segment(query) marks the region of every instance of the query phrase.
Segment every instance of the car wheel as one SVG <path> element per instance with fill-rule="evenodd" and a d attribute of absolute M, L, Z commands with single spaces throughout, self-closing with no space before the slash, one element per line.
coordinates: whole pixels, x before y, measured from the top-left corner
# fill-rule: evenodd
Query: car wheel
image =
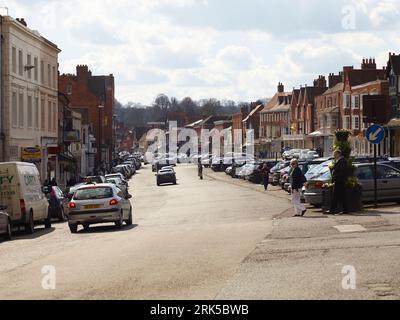
<path fill-rule="evenodd" d="M 50 211 L 48 211 L 48 215 L 44 222 L 45 228 L 46 229 L 50 229 L 51 227 L 51 215 Z"/>
<path fill-rule="evenodd" d="M 7 242 L 8 241 L 12 239 L 12 231 L 11 226 L 11 222 L 8 218 L 7 223 L 7 231 L 5 235 L 4 234 L 4 238 Z"/>
<path fill-rule="evenodd" d="M 59 221 L 61 222 L 65 222 L 66 220 L 65 211 L 64 213 L 64 209 L 62 206 L 59 214 Z"/>
<path fill-rule="evenodd" d="M 74 234 L 77 233 L 78 229 L 78 225 L 74 225 L 76 224 L 72 225 L 69 225 L 70 232 Z"/>
<path fill-rule="evenodd" d="M 33 213 L 31 210 L 29 216 L 29 220 L 24 226 L 25 232 L 26 234 L 30 234 L 30 235 L 34 233 L 34 222 Z"/>
<path fill-rule="evenodd" d="M 128 220 L 126 222 L 127 225 L 130 226 L 133 224 L 133 218 L 132 211 L 132 207 L 130 207 L 129 216 Z"/>
<path fill-rule="evenodd" d="M 123 214 L 121 211 L 120 215 L 120 219 L 119 220 L 115 222 L 115 227 L 116 225 L 117 229 L 122 229 L 123 225 Z"/>
<path fill-rule="evenodd" d="M 84 231 L 89 231 L 90 227 L 90 224 L 86 223 L 84 224 L 83 225 Z"/>

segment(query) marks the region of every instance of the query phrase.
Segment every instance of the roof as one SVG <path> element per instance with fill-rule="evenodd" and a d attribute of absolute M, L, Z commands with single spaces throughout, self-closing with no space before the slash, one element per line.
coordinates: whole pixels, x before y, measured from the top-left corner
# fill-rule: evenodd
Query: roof
<path fill-rule="evenodd" d="M 337 92 L 343 91 L 344 87 L 344 83 L 342 82 L 337 84 L 334 87 L 330 88 L 323 93 L 323 95 L 326 95 L 331 94 Z"/>
<path fill-rule="evenodd" d="M 386 71 L 382 69 L 366 70 L 355 69 L 348 71 L 348 77 L 351 87 L 357 86 L 364 83 L 373 81 L 379 79 L 384 79 L 386 76 Z"/>
<path fill-rule="evenodd" d="M 185 126 L 186 127 L 193 127 L 197 125 L 198 125 L 203 122 L 203 119 L 199 119 L 201 120 L 198 120 L 192 123 Z"/>
<path fill-rule="evenodd" d="M 327 89 L 327 87 L 306 87 L 305 90 L 305 92 L 309 102 L 313 102 L 316 96 L 319 96 L 323 94 Z"/>
<path fill-rule="evenodd" d="M 274 96 L 266 105 L 261 112 L 263 113 L 270 112 L 285 112 L 289 110 L 290 108 L 290 102 L 292 95 L 291 93 L 287 92 L 279 93 L 279 92 L 274 95 Z"/>
<path fill-rule="evenodd" d="M 394 70 L 393 71 L 395 75 L 400 75 L 400 55 L 391 55 L 389 59 L 387 71 L 387 75 L 389 75 L 390 70 Z"/>

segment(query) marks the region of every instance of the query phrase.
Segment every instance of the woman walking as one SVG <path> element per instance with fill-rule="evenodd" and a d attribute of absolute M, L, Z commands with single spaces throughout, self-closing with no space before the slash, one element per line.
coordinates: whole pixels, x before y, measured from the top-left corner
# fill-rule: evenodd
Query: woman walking
<path fill-rule="evenodd" d="M 263 183 L 265 191 L 269 190 L 268 189 L 269 181 L 270 169 L 266 162 L 264 163 L 261 170 L 263 181 Z"/>

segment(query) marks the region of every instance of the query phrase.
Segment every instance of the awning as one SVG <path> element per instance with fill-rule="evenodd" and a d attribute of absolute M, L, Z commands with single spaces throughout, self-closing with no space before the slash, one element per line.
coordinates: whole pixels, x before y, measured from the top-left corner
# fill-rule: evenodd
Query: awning
<path fill-rule="evenodd" d="M 387 125 L 386 126 L 386 127 L 393 128 L 400 128 L 400 119 L 398 118 L 393 118 L 395 119 L 391 119 Z"/>
<path fill-rule="evenodd" d="M 322 133 L 324 132 L 319 131 L 315 131 L 307 135 L 310 137 L 320 137 L 329 136 L 329 135 Z"/>

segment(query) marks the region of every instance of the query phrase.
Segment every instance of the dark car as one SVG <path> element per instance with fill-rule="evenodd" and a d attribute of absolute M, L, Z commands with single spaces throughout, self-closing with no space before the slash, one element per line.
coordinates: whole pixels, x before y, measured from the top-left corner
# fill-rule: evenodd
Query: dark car
<path fill-rule="evenodd" d="M 1 236 L 6 240 L 11 240 L 12 235 L 11 226 L 11 220 L 9 216 L 5 210 L 8 208 L 5 206 L 0 205 L 0 236 Z"/>
<path fill-rule="evenodd" d="M 159 170 L 157 174 L 156 173 L 157 181 L 157 186 L 159 186 L 162 184 L 171 183 L 175 185 L 177 184 L 176 175 L 175 171 L 170 167 L 164 167 L 163 169 Z"/>
<path fill-rule="evenodd" d="M 49 210 L 51 218 L 55 218 L 62 222 L 66 221 L 67 218 L 65 213 L 68 211 L 68 204 L 69 200 L 68 198 L 62 191 L 59 187 L 55 186 L 48 186 L 45 191 L 49 204 Z"/>

